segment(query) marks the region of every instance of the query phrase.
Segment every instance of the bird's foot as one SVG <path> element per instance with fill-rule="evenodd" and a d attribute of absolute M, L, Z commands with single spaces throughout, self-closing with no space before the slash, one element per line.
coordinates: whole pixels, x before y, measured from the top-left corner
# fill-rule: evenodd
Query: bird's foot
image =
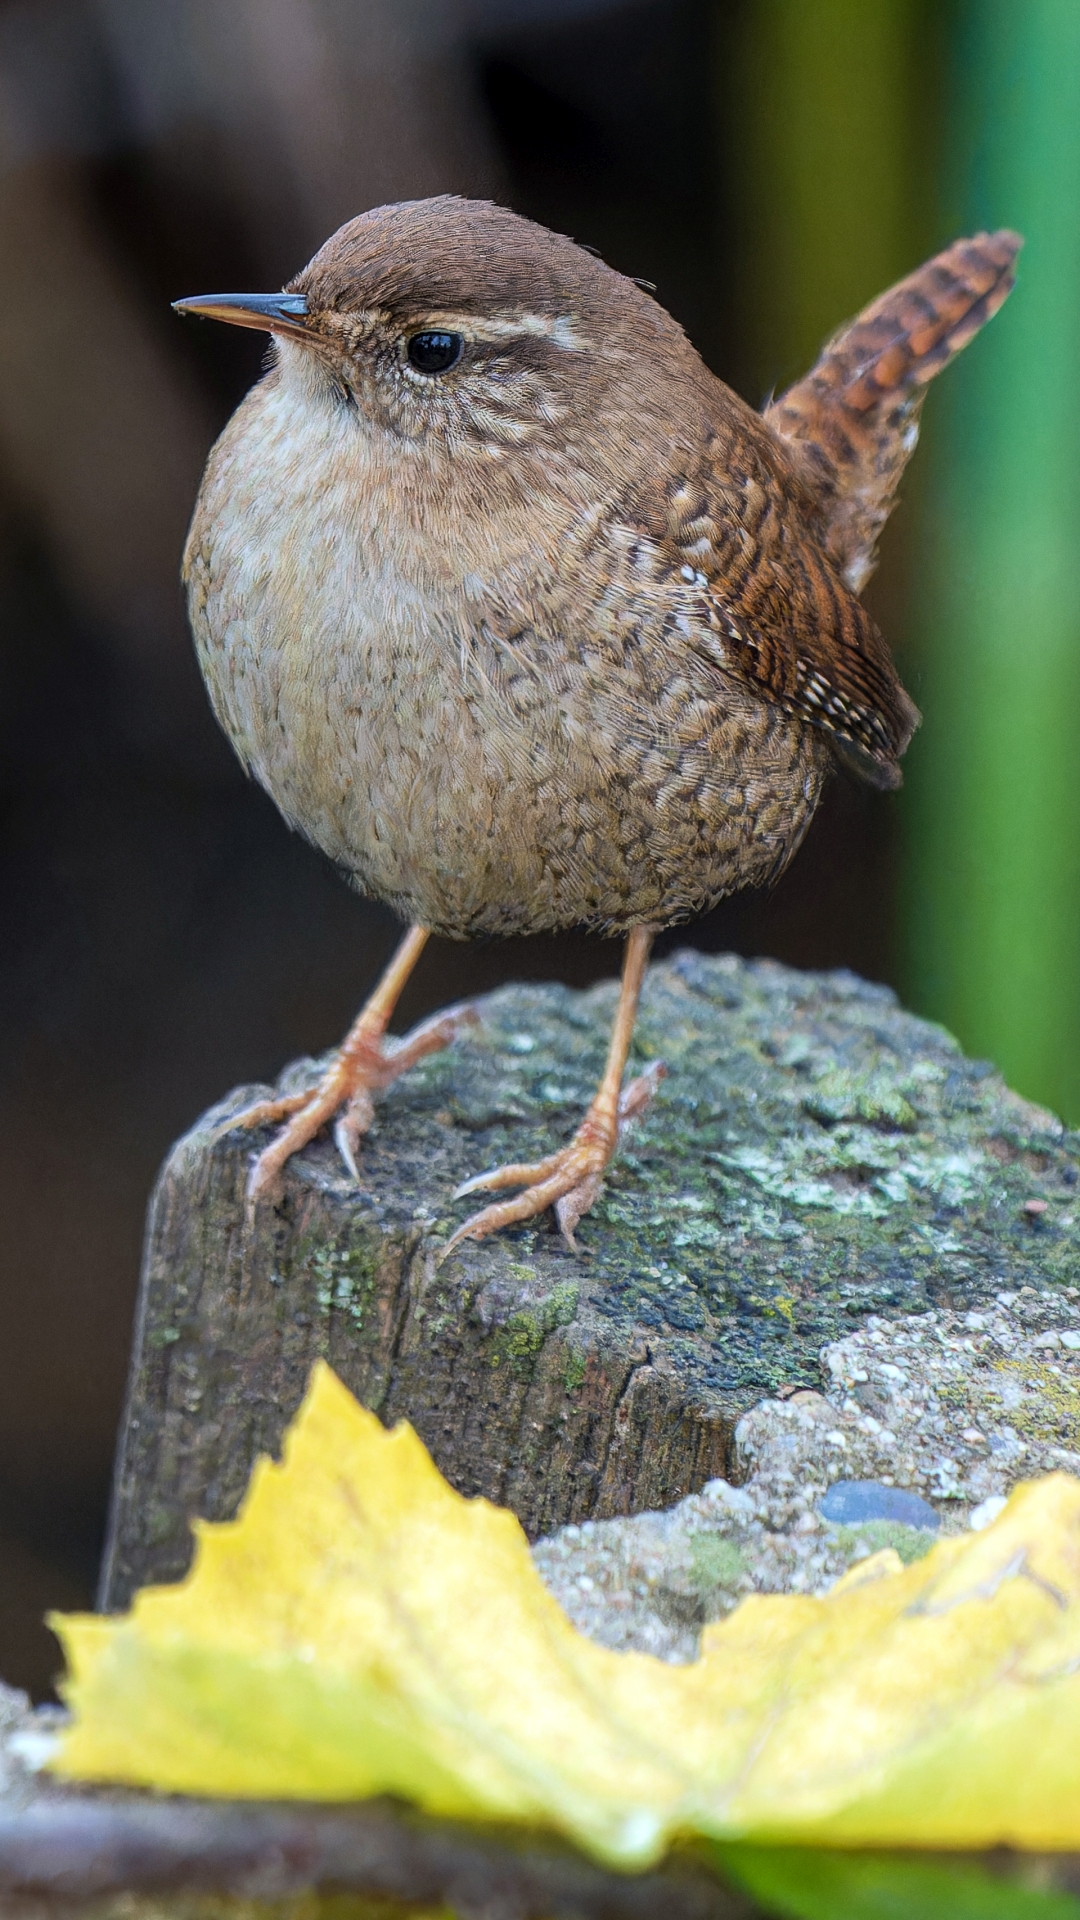
<path fill-rule="evenodd" d="M 569 1249 L 578 1250 L 573 1230 L 598 1197 L 605 1171 L 626 1128 L 645 1111 L 666 1069 L 662 1062 L 653 1062 L 644 1073 L 627 1083 L 620 1093 L 616 1112 L 606 1111 L 595 1100 L 570 1143 L 539 1162 L 511 1164 L 483 1173 L 463 1183 L 454 1194 L 457 1199 L 473 1192 L 520 1186 L 525 1190 L 511 1199 L 489 1205 L 469 1218 L 453 1235 L 440 1255 L 443 1259 L 464 1239 L 479 1240 L 504 1227 L 533 1218 L 551 1205 Z"/>
<path fill-rule="evenodd" d="M 479 1017 L 473 1005 L 464 1002 L 427 1019 L 400 1039 L 387 1039 L 382 1031 L 365 1030 L 362 1015 L 316 1088 L 254 1104 L 229 1121 L 229 1127 L 246 1129 L 286 1121 L 277 1136 L 254 1160 L 248 1182 L 247 1203 L 249 1221 L 260 1200 L 277 1189 L 284 1164 L 336 1116 L 333 1135 L 341 1157 L 354 1180 L 359 1180 L 356 1153 L 360 1140 L 370 1127 L 374 1111 L 374 1096 L 424 1057 L 451 1044 L 465 1027 L 479 1025 Z"/>

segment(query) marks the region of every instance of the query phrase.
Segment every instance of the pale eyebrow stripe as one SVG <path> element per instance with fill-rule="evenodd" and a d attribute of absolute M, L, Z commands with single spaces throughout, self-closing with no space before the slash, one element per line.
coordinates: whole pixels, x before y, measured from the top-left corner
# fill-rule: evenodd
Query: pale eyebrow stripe
<path fill-rule="evenodd" d="M 425 330 L 457 331 L 474 340 L 495 342 L 516 337 L 529 336 L 548 338 L 557 346 L 566 350 L 583 350 L 590 344 L 578 331 L 571 314 L 551 315 L 524 311 L 479 319 L 474 315 L 442 311 L 426 315 L 422 324 Z"/>

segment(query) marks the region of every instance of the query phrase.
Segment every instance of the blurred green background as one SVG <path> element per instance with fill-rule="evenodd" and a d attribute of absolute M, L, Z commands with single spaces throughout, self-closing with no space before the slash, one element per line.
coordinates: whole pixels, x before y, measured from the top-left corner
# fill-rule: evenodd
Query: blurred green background
<path fill-rule="evenodd" d="M 927 9 L 915 0 L 766 0 L 746 11 L 746 82 L 737 95 L 748 160 L 745 215 L 756 238 L 753 292 L 760 341 L 786 383 L 835 321 L 956 232 L 1011 225 L 1025 236 L 1017 296 L 930 402 L 929 452 L 908 496 L 919 521 L 907 553 L 906 608 L 893 632 L 925 721 L 909 753 L 899 823 L 901 845 L 890 973 L 912 1007 L 949 1025 L 969 1051 L 993 1058 L 1019 1090 L 1075 1121 L 1080 1117 L 1080 65 L 1080 8 L 1071 0 L 977 0 Z"/>
<path fill-rule="evenodd" d="M 176 576 L 184 528 L 209 443 L 261 366 L 257 336 L 176 322 L 167 303 L 183 293 L 280 286 L 339 222 L 368 205 L 450 189 L 499 199 L 600 249 L 616 267 L 649 278 L 715 369 L 754 404 L 801 372 L 840 321 L 961 231 L 1011 224 L 1027 235 L 1016 295 L 930 395 L 917 454 L 867 596 L 924 716 L 900 795 L 870 795 L 837 778 L 792 869 L 770 893 L 740 897 L 670 939 L 877 976 L 1004 1069 L 1017 1089 L 1080 1122 L 1080 307 L 1080 3 L 1054 0 L 154 0 L 0 0 L 0 884 L 4 929 L 0 963 L 0 1676 L 45 1690 L 57 1658 L 41 1612 L 90 1601 L 126 1364 L 145 1198 L 166 1146 L 211 1099 L 336 1041 L 395 939 L 391 916 L 353 896 L 243 779 L 211 721 L 192 658 Z M 614 947 L 569 937 L 439 951 L 422 966 L 401 1017 L 516 974 L 586 981 L 617 969 Z"/>

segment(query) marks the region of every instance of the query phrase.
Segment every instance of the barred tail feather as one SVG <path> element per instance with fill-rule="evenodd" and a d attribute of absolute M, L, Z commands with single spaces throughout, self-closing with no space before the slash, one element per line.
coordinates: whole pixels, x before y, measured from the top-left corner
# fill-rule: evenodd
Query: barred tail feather
<path fill-rule="evenodd" d="M 1015 259 L 1023 240 L 1005 230 L 959 240 L 877 299 L 829 341 L 811 371 L 764 410 L 767 423 L 790 446 L 818 502 L 823 540 L 849 587 L 858 593 L 874 567 L 879 533 L 892 507 L 900 477 L 918 439 L 918 414 L 928 384 L 1000 308 L 1013 285 Z"/>

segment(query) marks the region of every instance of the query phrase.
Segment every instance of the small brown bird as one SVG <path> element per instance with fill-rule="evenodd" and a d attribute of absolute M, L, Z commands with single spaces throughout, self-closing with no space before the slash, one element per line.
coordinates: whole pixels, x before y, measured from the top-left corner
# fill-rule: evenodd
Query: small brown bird
<path fill-rule="evenodd" d="M 543 1161 L 491 1170 L 460 1189 L 522 1189 L 471 1217 L 450 1244 L 554 1209 L 567 1238 L 595 1198 L 623 1124 L 648 1101 L 653 1077 L 622 1083 L 648 950 L 657 928 L 699 913 L 736 888 L 773 880 L 795 852 L 837 761 L 877 787 L 892 788 L 918 716 L 858 595 L 914 441 L 925 386 L 1006 299 L 1020 240 L 1008 231 L 958 242 L 879 299 L 831 341 L 808 376 L 757 415 L 708 371 L 674 320 L 645 291 L 572 242 L 496 206 L 447 196 L 371 210 L 338 231 L 282 294 L 198 296 L 177 308 L 271 331 L 275 362 L 229 423 L 209 459 L 184 559 L 192 626 L 214 710 L 243 762 L 291 823 L 332 857 L 360 890 L 386 900 L 412 927 L 319 1087 L 251 1108 L 237 1124 L 288 1122 L 253 1164 L 251 1201 L 274 1189 L 285 1161 L 330 1121 L 350 1171 L 378 1090 L 458 1031 L 469 1009 L 453 1009 L 394 1042 L 385 1035 L 394 1006 L 431 930 L 459 937 L 582 926 L 629 935 L 619 1003 L 603 1081 L 573 1141 Z"/>

